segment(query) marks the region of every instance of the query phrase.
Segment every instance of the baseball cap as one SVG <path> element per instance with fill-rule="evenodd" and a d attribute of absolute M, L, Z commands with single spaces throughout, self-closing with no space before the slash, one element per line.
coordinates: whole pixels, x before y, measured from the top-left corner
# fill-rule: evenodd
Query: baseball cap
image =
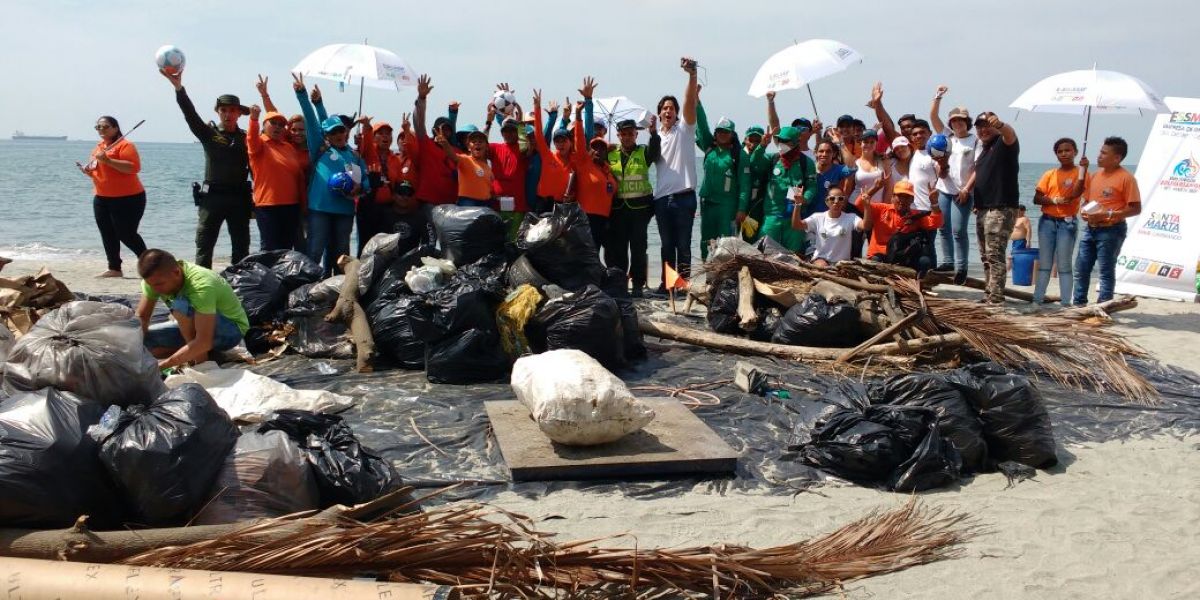
<path fill-rule="evenodd" d="M 911 144 L 907 137 L 903 136 L 898 136 L 892 140 L 891 144 L 891 148 L 894 149 L 901 146 L 911 146 Z"/>
<path fill-rule="evenodd" d="M 607 132 L 608 128 L 608 124 L 606 120 L 601 117 L 596 117 L 594 120 L 594 126 L 604 128 Z"/>
<path fill-rule="evenodd" d="M 797 141 L 801 132 L 797 127 L 784 127 L 776 134 L 776 138 L 781 141 L 787 142 L 789 143 Z"/>
<path fill-rule="evenodd" d="M 949 111 L 948 118 L 948 122 L 952 121 L 957 118 L 961 118 L 967 120 L 969 124 L 971 122 L 970 115 L 968 111 L 965 107 L 956 107 Z"/>
<path fill-rule="evenodd" d="M 321 128 L 324 133 L 330 133 L 339 128 L 348 128 L 339 115 L 330 115 L 321 124 Z"/>
<path fill-rule="evenodd" d="M 734 122 L 722 116 L 714 126 L 714 131 L 723 130 L 733 133 L 737 130 Z"/>
<path fill-rule="evenodd" d="M 836 126 L 839 127 L 848 126 L 852 125 L 856 118 L 848 114 L 844 114 L 836 119 Z"/>
<path fill-rule="evenodd" d="M 914 188 L 911 182 L 906 180 L 903 180 L 896 183 L 893 188 L 893 195 L 902 195 L 915 196 Z"/>
<path fill-rule="evenodd" d="M 395 130 L 388 122 L 384 121 L 380 121 L 372 124 L 372 130 L 376 132 L 386 129 L 389 130 Z"/>
<path fill-rule="evenodd" d="M 791 126 L 794 128 L 799 128 L 808 131 L 812 131 L 812 123 L 809 119 L 805 118 L 798 118 L 793 120 Z"/>
<path fill-rule="evenodd" d="M 913 113 L 909 113 L 900 116 L 896 122 L 898 123 L 902 121 L 914 121 L 918 119 Z"/>
<path fill-rule="evenodd" d="M 636 121 L 632 119 L 625 119 L 620 121 L 616 123 L 616 128 L 618 131 L 628 129 L 632 129 L 639 130 L 643 128 L 639 127 Z"/>
<path fill-rule="evenodd" d="M 766 135 L 763 127 L 756 125 L 748 127 L 744 135 L 747 137 L 754 135 Z"/>
<path fill-rule="evenodd" d="M 858 137 L 862 141 L 866 141 L 875 139 L 879 136 L 875 129 L 867 129 Z"/>
<path fill-rule="evenodd" d="M 269 111 L 263 115 L 262 121 L 265 122 L 270 121 L 274 119 L 279 119 L 287 122 L 288 118 L 284 115 L 278 112 L 274 111 Z"/>
<path fill-rule="evenodd" d="M 552 136 L 552 140 L 562 138 L 567 138 L 569 139 L 572 135 L 571 131 L 565 128 L 558 128 L 553 132 Z"/>

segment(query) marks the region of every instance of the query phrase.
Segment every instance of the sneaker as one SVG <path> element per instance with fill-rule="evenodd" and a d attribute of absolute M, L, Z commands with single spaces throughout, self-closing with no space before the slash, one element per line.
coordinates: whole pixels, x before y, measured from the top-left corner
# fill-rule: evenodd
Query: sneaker
<path fill-rule="evenodd" d="M 954 266 L 948 263 L 940 264 L 933 269 L 933 272 L 940 273 L 947 273 L 954 272 Z"/>
<path fill-rule="evenodd" d="M 959 285 L 965 285 L 967 278 L 967 270 L 960 270 L 955 272 L 954 279 L 954 284 Z"/>

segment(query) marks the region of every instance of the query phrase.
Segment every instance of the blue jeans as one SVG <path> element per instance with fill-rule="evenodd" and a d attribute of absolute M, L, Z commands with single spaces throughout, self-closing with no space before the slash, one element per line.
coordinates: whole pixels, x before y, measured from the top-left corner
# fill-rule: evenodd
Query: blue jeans
<path fill-rule="evenodd" d="M 353 228 L 355 218 L 353 214 L 346 215 L 313 210 L 309 210 L 308 219 L 308 247 L 307 255 L 314 261 L 322 262 L 326 277 L 335 272 L 337 259 L 341 256 L 350 254 L 350 238 Z"/>
<path fill-rule="evenodd" d="M 1051 277 L 1053 266 L 1057 265 L 1060 288 L 1060 303 L 1064 306 L 1069 306 L 1072 299 L 1072 259 L 1077 232 L 1077 222 L 1075 218 L 1057 218 L 1042 216 L 1039 221 L 1038 228 L 1039 256 L 1038 261 L 1039 269 L 1033 297 L 1034 304 L 1042 303 Z"/>
<path fill-rule="evenodd" d="M 168 321 L 150 326 L 144 337 L 144 344 L 148 349 L 165 348 L 174 350 L 183 347 L 187 342 L 184 338 L 178 324 L 174 321 Z M 223 351 L 232 349 L 242 341 L 243 335 L 236 323 L 222 315 L 218 314 L 213 340 L 213 351 Z M 170 308 L 172 313 L 181 315 L 194 320 L 195 311 L 187 297 L 180 296 L 175 299 Z"/>
<path fill-rule="evenodd" d="M 255 221 L 260 234 L 260 251 L 264 252 L 276 250 L 293 250 L 296 245 L 296 239 L 300 230 L 301 208 L 299 204 L 276 206 L 258 206 L 254 208 Z"/>
<path fill-rule="evenodd" d="M 687 280 L 690 275 L 692 233 L 697 206 L 697 198 L 694 191 L 689 190 L 666 196 L 654 200 L 654 211 L 661 243 L 661 259 L 664 265 L 669 265 Z M 665 268 L 662 273 L 665 283 Z"/>
<path fill-rule="evenodd" d="M 956 271 L 966 271 L 968 267 L 969 235 L 970 231 L 968 226 L 972 211 L 974 197 L 971 194 L 963 205 L 955 202 L 957 195 L 952 195 L 939 193 L 938 198 L 939 207 L 943 217 L 943 224 L 939 229 L 942 260 L 943 264 L 953 264 Z"/>
<path fill-rule="evenodd" d="M 1087 297 L 1093 266 L 1099 265 L 1099 291 L 1097 301 L 1104 302 L 1113 299 L 1116 261 L 1127 232 L 1127 227 L 1124 221 L 1115 225 L 1104 227 L 1085 227 L 1081 236 L 1076 260 L 1074 276 L 1074 305 L 1087 305 Z"/>

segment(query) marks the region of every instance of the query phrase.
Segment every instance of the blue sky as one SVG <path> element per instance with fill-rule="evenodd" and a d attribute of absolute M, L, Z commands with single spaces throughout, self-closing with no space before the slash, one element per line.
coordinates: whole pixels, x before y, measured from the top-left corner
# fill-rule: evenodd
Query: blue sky
<path fill-rule="evenodd" d="M 664 93 L 681 94 L 685 82 L 677 60 L 684 53 L 700 59 L 706 81 L 703 98 L 711 117 L 729 116 L 742 128 L 765 121 L 763 101 L 745 95 L 749 82 L 764 59 L 795 40 L 820 37 L 842 40 L 866 56 L 863 64 L 813 85 L 820 113 L 828 123 L 843 112 L 874 122 L 864 105 L 872 82 L 882 79 L 892 116 L 910 111 L 925 116 L 936 84 L 951 86 L 944 108 L 965 104 L 973 114 L 989 108 L 1012 121 L 1011 101 L 1043 76 L 1093 65 L 1137 75 L 1165 96 L 1200 97 L 1200 81 L 1185 62 L 1195 54 L 1195 22 L 1167 0 L 1070 2 L 1021 0 L 1002 2 L 758 2 L 615 1 L 604 3 L 538 2 L 234 2 L 218 0 L 177 3 L 115 0 L 107 3 L 47 0 L 26 3 L 6 2 L 6 30 L 0 41 L 0 69 L 6 84 L 0 96 L 0 135 L 16 130 L 91 139 L 95 117 L 111 113 L 127 125 L 146 118 L 138 141 L 190 141 L 167 82 L 155 70 L 152 53 L 164 43 L 179 45 L 189 57 L 184 83 L 203 112 L 219 93 L 235 93 L 253 102 L 256 73 L 269 75 L 276 100 L 285 112 L 295 112 L 288 72 L 307 52 L 329 43 L 362 41 L 391 49 L 434 78 L 433 108 L 453 99 L 463 101 L 464 122 L 479 122 L 495 82 L 511 82 L 525 105 L 532 87 L 541 87 L 549 97 L 575 96 L 583 75 L 596 76 L 599 96 L 625 95 L 649 107 Z M 1082 121 L 1069 116 L 1023 114 L 1015 122 L 1027 161 L 1052 161 L 1051 142 L 1062 135 L 1082 137 Z M 1136 160 L 1153 118 L 1109 116 L 1093 120 L 1093 141 L 1111 133 L 1126 136 Z M 366 91 L 366 112 L 393 122 L 410 109 L 415 92 Z M 779 102 L 783 118 L 812 115 L 804 91 L 781 92 Z M 354 112 L 356 90 L 338 94 L 331 82 L 322 86 L 333 111 Z"/>

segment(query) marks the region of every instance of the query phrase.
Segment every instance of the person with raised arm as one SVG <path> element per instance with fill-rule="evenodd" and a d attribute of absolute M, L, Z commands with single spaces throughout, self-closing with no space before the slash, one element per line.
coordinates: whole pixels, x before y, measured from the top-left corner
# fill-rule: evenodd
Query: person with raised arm
<path fill-rule="evenodd" d="M 767 189 L 764 201 L 764 216 L 761 229 L 762 236 L 769 237 L 793 252 L 803 252 L 806 247 L 805 231 L 791 227 L 793 215 L 799 215 L 814 202 L 817 192 L 817 171 L 814 162 L 805 155 L 799 146 L 800 129 L 788 126 L 778 131 L 768 131 L 763 140 L 751 157 L 754 170 L 761 170 L 768 173 Z M 765 149 L 770 140 L 780 149 L 778 153 L 768 154 Z"/>
<path fill-rule="evenodd" d="M 260 117 L 262 110 L 256 103 L 251 109 L 247 140 L 248 155 L 255 183 L 253 193 L 255 220 L 260 236 L 260 251 L 290 250 L 295 248 L 300 226 L 302 198 L 306 195 L 305 172 L 288 134 L 286 117 L 277 112 L 267 112 L 262 121 L 262 131 L 260 135 Z"/>
<path fill-rule="evenodd" d="M 697 61 L 684 57 L 679 64 L 688 76 L 682 108 L 674 95 L 664 95 L 659 101 L 656 108 L 661 147 L 660 155 L 655 164 L 655 215 L 661 243 L 662 281 L 657 293 L 665 294 L 665 268 L 669 266 L 686 279 L 690 276 L 692 230 L 697 207 L 696 186 L 696 108 L 698 101 Z"/>
<path fill-rule="evenodd" d="M 938 202 L 943 215 L 943 224 L 939 234 L 942 261 L 934 270 L 955 273 L 959 282 L 965 281 L 969 243 L 969 222 L 973 207 L 973 189 L 975 181 L 975 159 L 979 144 L 978 137 L 972 133 L 970 115 L 965 107 L 957 107 L 950 110 L 948 127 L 940 118 L 940 108 L 942 99 L 949 89 L 946 85 L 940 85 L 936 88 L 930 111 L 930 122 L 934 131 L 945 135 L 950 142 L 950 151 L 946 161 L 946 168 L 938 180 Z"/>
<path fill-rule="evenodd" d="M 458 102 L 450 103 L 447 116 L 435 118 L 431 128 L 427 128 L 426 116 L 428 96 L 433 89 L 432 82 L 428 75 L 420 75 L 418 79 L 418 96 L 414 104 L 413 123 L 416 138 L 415 159 L 420 177 L 417 182 L 416 196 L 426 223 L 431 223 L 432 209 L 438 205 L 455 204 L 458 199 L 458 184 L 456 180 L 456 163 L 448 159 L 439 143 L 433 141 L 440 136 L 450 142 L 455 135 Z"/>
<path fill-rule="evenodd" d="M 975 127 L 981 146 L 976 166 L 975 205 L 977 237 L 986 280 L 984 303 L 1002 304 L 1007 276 L 1006 255 L 1010 237 L 1016 222 L 1020 194 L 1018 178 L 1020 145 L 1015 130 L 992 112 L 983 112 L 975 119 Z"/>
<path fill-rule="evenodd" d="M 701 250 L 702 260 L 707 260 L 710 243 L 718 238 L 735 235 L 737 231 L 737 214 L 739 206 L 740 148 L 734 122 L 723 117 L 711 128 L 702 102 L 697 101 L 696 144 L 703 153 L 703 176 L 700 190 L 701 224 Z"/>

